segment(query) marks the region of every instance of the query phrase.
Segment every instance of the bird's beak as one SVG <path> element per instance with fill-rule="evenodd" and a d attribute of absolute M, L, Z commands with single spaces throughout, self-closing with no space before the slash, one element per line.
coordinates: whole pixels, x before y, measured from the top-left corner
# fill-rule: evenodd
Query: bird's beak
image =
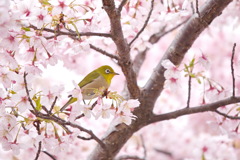
<path fill-rule="evenodd" d="M 118 75 L 120 75 L 118 73 L 114 72 L 111 74 Z"/>

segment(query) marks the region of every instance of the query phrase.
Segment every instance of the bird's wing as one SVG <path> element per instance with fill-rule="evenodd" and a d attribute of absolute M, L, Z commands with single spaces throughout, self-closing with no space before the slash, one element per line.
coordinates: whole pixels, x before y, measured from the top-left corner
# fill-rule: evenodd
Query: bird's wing
<path fill-rule="evenodd" d="M 100 76 L 101 75 L 97 72 L 92 72 L 90 73 L 78 84 L 80 88 L 81 88 L 88 84 L 92 82 Z"/>

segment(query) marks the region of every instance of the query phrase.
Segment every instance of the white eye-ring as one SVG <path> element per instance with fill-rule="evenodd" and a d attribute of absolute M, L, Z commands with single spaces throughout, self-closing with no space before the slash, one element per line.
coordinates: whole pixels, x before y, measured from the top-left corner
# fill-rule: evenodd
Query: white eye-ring
<path fill-rule="evenodd" d="M 111 72 L 109 71 L 111 70 L 107 69 L 106 68 L 105 73 L 109 74 Z"/>

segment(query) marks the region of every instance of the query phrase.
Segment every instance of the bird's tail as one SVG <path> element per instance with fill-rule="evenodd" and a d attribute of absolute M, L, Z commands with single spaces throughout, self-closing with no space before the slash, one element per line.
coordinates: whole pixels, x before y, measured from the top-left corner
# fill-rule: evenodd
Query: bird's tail
<path fill-rule="evenodd" d="M 67 101 L 66 105 L 65 103 L 64 105 L 60 110 L 61 112 L 66 109 L 69 105 L 77 101 L 77 98 L 72 97 Z"/>

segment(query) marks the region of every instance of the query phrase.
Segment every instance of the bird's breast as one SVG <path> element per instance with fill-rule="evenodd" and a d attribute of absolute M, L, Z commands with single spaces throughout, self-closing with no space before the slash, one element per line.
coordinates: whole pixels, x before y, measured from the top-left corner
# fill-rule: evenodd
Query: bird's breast
<path fill-rule="evenodd" d="M 109 86 L 109 85 L 105 79 L 104 77 L 100 76 L 99 77 L 95 79 L 95 80 L 81 88 L 84 101 L 85 100 L 89 100 L 97 97 L 98 95 L 95 94 L 95 91 L 101 88 L 107 89 Z"/>

